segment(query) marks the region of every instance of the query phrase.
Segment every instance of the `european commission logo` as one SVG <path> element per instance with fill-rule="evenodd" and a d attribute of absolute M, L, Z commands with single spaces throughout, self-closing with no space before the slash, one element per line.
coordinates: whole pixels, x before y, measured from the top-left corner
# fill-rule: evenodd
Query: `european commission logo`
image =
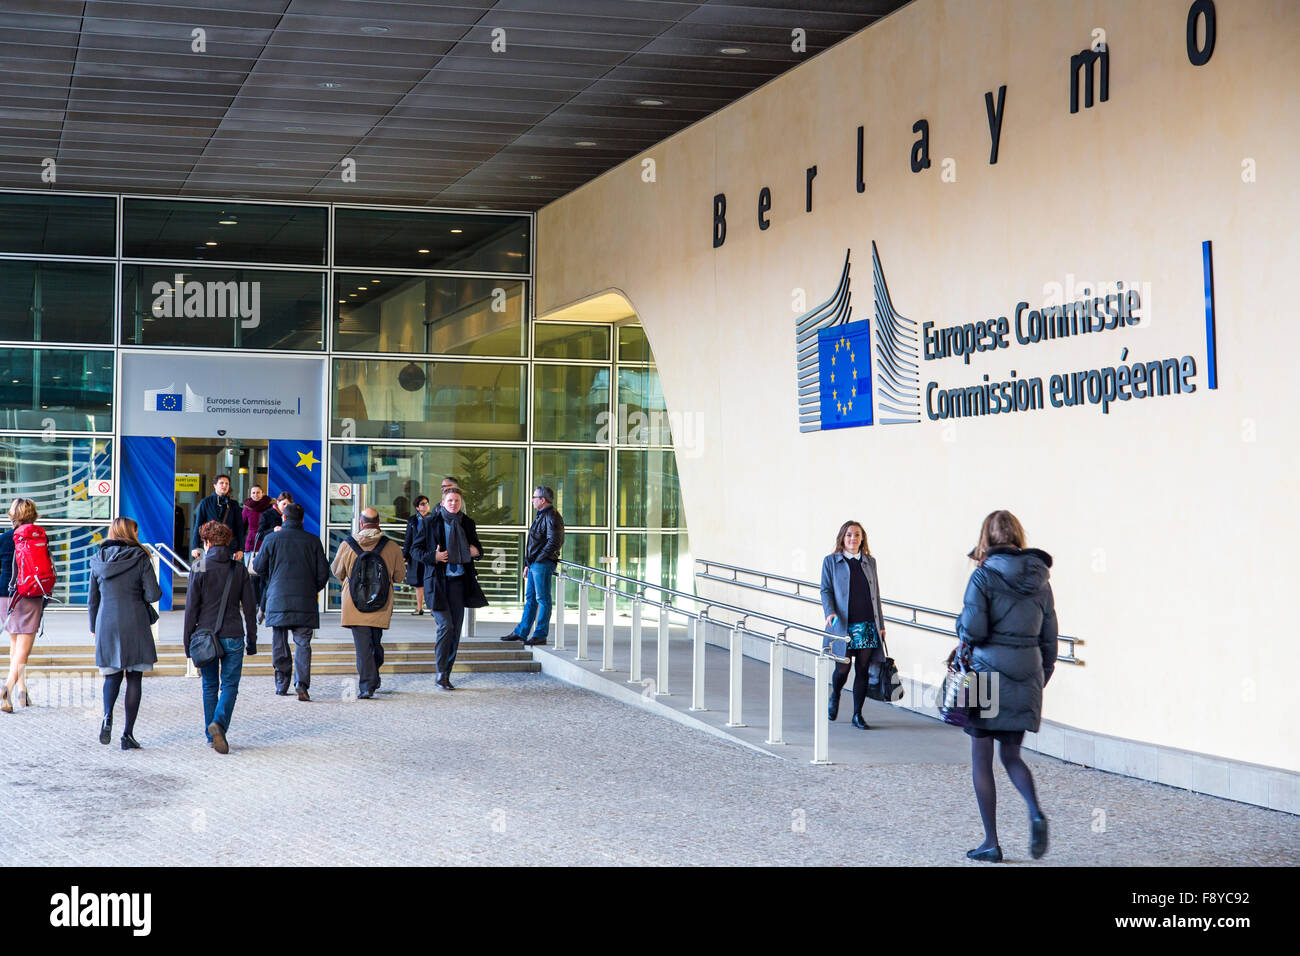
<path fill-rule="evenodd" d="M 205 404 L 205 397 L 193 392 L 186 383 L 181 391 L 176 390 L 177 383 L 173 382 L 162 388 L 144 390 L 143 410 L 147 412 L 176 412 L 203 413 Z"/>
<path fill-rule="evenodd" d="M 184 396 L 180 393 L 161 393 L 156 395 L 155 410 L 160 411 L 183 411 L 184 405 Z"/>
<path fill-rule="evenodd" d="M 869 320 L 852 321 L 851 288 L 851 249 L 847 252 L 838 288 L 830 298 L 795 321 L 799 430 L 805 432 L 881 424 L 899 424 L 920 422 L 919 343 L 915 321 L 898 314 L 892 305 L 874 241 L 872 248 L 876 346 L 874 354 L 875 372 L 873 376 L 872 328 Z"/>

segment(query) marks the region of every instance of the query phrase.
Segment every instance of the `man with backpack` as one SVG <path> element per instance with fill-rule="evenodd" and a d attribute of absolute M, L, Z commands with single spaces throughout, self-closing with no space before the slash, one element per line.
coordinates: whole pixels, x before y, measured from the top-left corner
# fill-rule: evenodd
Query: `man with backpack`
<path fill-rule="evenodd" d="M 330 570 L 343 583 L 341 624 L 351 629 L 354 640 L 359 681 L 358 699 L 372 699 L 380 684 L 379 668 L 383 662 L 382 634 L 390 626 L 394 599 L 393 585 L 406 575 L 401 545 L 382 534 L 378 512 L 368 507 L 361 513 L 361 527 L 355 536 L 349 535 L 340 545 Z"/>
<path fill-rule="evenodd" d="M 191 540 L 191 556 L 197 560 L 203 553 L 199 534 L 199 530 L 206 522 L 214 520 L 231 527 L 233 547 L 239 549 L 232 554 L 232 559 L 238 562 L 243 560 L 243 547 L 246 536 L 246 528 L 242 513 L 242 506 L 229 495 L 231 485 L 229 475 L 218 475 L 213 484 L 214 493 L 200 500 L 195 512 Z"/>
<path fill-rule="evenodd" d="M 295 670 L 297 698 L 301 701 L 309 701 L 311 650 L 310 644 L 314 629 L 319 627 L 318 593 L 329 581 L 329 572 L 320 538 L 305 531 L 302 526 L 304 510 L 298 503 L 284 506 L 282 525 L 279 532 L 271 535 L 256 553 L 253 571 L 264 584 L 265 621 L 272 627 L 272 653 L 277 695 L 286 696 Z M 288 632 L 292 630 L 295 649 L 291 658 L 288 643 Z"/>

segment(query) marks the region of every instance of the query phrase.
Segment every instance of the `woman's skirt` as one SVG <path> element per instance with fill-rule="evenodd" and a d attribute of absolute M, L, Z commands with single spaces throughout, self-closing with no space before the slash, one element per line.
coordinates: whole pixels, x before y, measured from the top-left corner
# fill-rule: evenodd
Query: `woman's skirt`
<path fill-rule="evenodd" d="M 870 621 L 861 623 L 848 625 L 848 648 L 852 650 L 875 649 L 880 645 L 878 633 L 875 623 Z"/>
<path fill-rule="evenodd" d="M 10 598 L 0 598 L 3 608 L 3 613 L 0 617 L 3 621 L 3 627 L 10 635 L 25 634 L 34 634 L 39 631 L 45 605 L 45 599 L 40 597 L 14 597 Z"/>

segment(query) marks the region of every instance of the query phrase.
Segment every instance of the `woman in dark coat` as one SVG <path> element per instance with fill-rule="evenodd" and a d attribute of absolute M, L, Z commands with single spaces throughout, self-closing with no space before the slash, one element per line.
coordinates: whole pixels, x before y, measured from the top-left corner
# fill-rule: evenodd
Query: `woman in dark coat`
<path fill-rule="evenodd" d="M 259 550 L 266 540 L 283 525 L 283 509 L 294 502 L 293 496 L 288 492 L 282 492 L 273 502 L 272 506 L 263 511 L 258 519 L 257 528 L 253 541 L 253 550 Z M 257 623 L 263 623 L 265 614 L 266 581 L 259 576 L 254 576 L 253 581 L 255 599 L 258 610 Z"/>
<path fill-rule="evenodd" d="M 141 698 L 143 673 L 152 669 L 158 658 L 151 628 L 150 605 L 160 599 L 161 591 L 148 554 L 139 541 L 137 522 L 120 516 L 112 521 L 109 538 L 90 559 L 91 580 L 88 606 L 92 636 L 95 640 L 96 665 L 104 676 L 103 697 L 103 717 L 99 735 L 100 744 L 109 744 L 112 735 L 113 709 L 124 680 L 127 685 L 125 704 L 126 721 L 121 739 L 121 750 L 140 749 L 133 733 Z"/>
<path fill-rule="evenodd" d="M 838 532 L 834 551 L 823 559 L 821 579 L 821 598 L 828 632 L 847 637 L 849 662 L 836 665 L 827 717 L 833 722 L 838 716 L 840 694 L 847 680 L 851 666 L 855 669 L 853 696 L 854 705 L 853 726 L 863 730 L 871 729 L 862 716 L 871 665 L 883 660 L 882 640 L 885 630 L 875 558 L 870 555 L 864 528 L 857 521 L 846 521 Z"/>
<path fill-rule="evenodd" d="M 193 565 L 187 597 L 182 635 L 186 657 L 191 654 L 191 639 L 197 628 L 215 629 L 218 617 L 222 618 L 220 630 L 214 630 L 223 651 L 223 657 L 200 668 L 207 740 L 218 753 L 228 754 L 227 733 L 237 697 L 245 652 L 251 656 L 257 653 L 256 608 L 250 574 L 242 563 L 234 561 L 231 553 L 233 536 L 229 527 L 217 520 L 200 525 L 199 534 L 204 547 L 202 558 Z M 224 615 L 221 610 L 223 592 L 227 593 Z M 228 579 L 231 587 L 224 591 Z"/>
<path fill-rule="evenodd" d="M 443 493 L 441 509 L 422 520 L 411 550 L 412 557 L 423 564 L 425 591 L 437 623 L 436 664 L 439 674 L 437 685 L 445 690 L 453 690 L 450 677 L 459 643 L 465 608 L 486 607 L 488 602 L 478 582 L 474 561 L 483 554 L 474 521 L 463 513 L 463 498 L 460 489 L 452 488 Z"/>
<path fill-rule="evenodd" d="M 416 498 L 416 513 L 408 516 L 403 543 L 403 557 L 406 563 L 405 583 L 409 586 L 416 588 L 416 610 L 412 613 L 418 616 L 424 614 L 424 565 L 411 559 L 411 547 L 418 532 L 420 521 L 429 514 L 429 499 L 422 495 Z"/>
<path fill-rule="evenodd" d="M 976 672 L 980 702 L 983 706 L 966 731 L 972 738 L 972 777 L 985 833 L 984 843 L 967 853 L 968 858 L 992 862 L 1003 860 L 996 829 L 996 795 L 992 765 L 994 740 L 999 741 L 1001 761 L 1011 780 L 1027 803 L 1030 819 L 1030 853 L 1037 859 L 1047 850 L 1047 822 L 1037 801 L 1033 778 L 1020 753 L 1025 731 L 1039 731 L 1043 689 L 1053 671 L 1057 654 L 1057 623 L 1049 577 L 1052 557 L 1039 549 L 1024 549 L 1025 533 L 1019 521 L 1008 511 L 995 511 L 985 518 L 977 546 L 969 555 L 978 563 L 970 578 L 956 627 L 963 653 L 969 648 L 971 670 Z"/>

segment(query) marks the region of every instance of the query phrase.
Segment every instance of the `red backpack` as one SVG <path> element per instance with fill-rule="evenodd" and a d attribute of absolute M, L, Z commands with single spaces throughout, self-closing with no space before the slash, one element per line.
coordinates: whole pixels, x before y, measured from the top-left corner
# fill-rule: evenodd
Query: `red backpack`
<path fill-rule="evenodd" d="M 52 597 L 55 581 L 55 573 L 50 556 L 46 533 L 44 529 L 32 522 L 18 527 L 13 533 L 15 552 L 14 569 L 11 589 L 17 597 Z"/>

